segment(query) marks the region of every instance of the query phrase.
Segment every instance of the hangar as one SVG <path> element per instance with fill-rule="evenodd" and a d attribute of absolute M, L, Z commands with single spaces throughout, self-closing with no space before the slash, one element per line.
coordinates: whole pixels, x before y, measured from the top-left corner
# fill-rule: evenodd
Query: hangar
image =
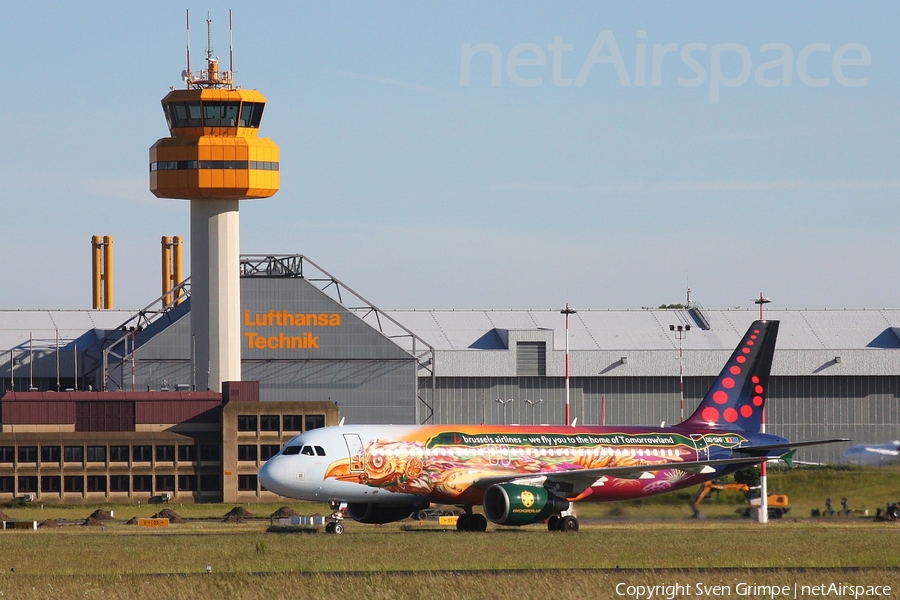
<path fill-rule="evenodd" d="M 159 487 L 149 480 L 131 481 L 128 498 L 179 495 L 182 501 L 201 498 L 261 498 L 268 494 L 245 478 L 238 490 L 237 475 L 250 475 L 269 450 L 303 428 L 335 424 L 340 417 L 356 423 L 556 423 L 564 421 L 567 389 L 572 418 L 583 424 L 675 423 L 692 412 L 747 327 L 759 315 L 756 309 L 710 310 L 689 301 L 683 308 L 610 310 L 574 307 L 568 327 L 560 308 L 508 310 L 382 310 L 303 255 L 241 257 L 241 360 L 243 382 L 258 382 L 258 402 L 244 404 L 244 417 L 267 415 L 268 430 L 253 429 L 256 437 L 278 432 L 267 445 L 255 438 L 256 452 L 244 448 L 244 474 L 237 456 L 208 465 L 192 461 L 194 450 L 183 451 L 192 468 L 181 474 L 164 449 L 158 474 L 155 460 L 129 475 L 166 475 Z M 0 386 L 6 393 L 0 401 L 0 494 L 42 493 L 21 490 L 18 477 L 71 477 L 70 493 L 53 483 L 46 493 L 70 500 L 89 497 L 88 488 L 104 484 L 108 495 L 115 464 L 93 465 L 75 449 L 71 464 L 49 453 L 46 466 L 40 461 L 41 447 L 120 447 L 123 434 L 102 426 L 88 430 L 74 418 L 52 418 L 61 393 L 82 402 L 81 393 L 130 403 L 143 393 L 141 401 L 177 403 L 199 394 L 219 412 L 209 419 L 201 441 L 140 439 L 132 445 L 187 446 L 217 446 L 223 459 L 237 434 L 237 421 L 222 418 L 231 402 L 228 395 L 195 389 L 198 369 L 190 325 L 190 280 L 181 286 L 185 294 L 165 294 L 142 310 L 0 310 Z M 769 431 L 796 440 L 839 437 L 870 443 L 895 439 L 900 431 L 900 309 L 831 310 L 771 309 L 764 316 L 782 321 L 767 415 Z M 198 416 L 162 411 L 168 418 L 152 417 L 130 431 L 190 436 Z M 843 444 L 803 449 L 801 461 L 839 462 Z M 19 465 L 21 446 L 34 447 L 39 459 Z M 570 356 L 570 377 L 566 386 L 566 347 Z M 25 399 L 33 405 L 29 411 L 15 410 Z M 179 489 L 177 475 L 185 475 L 185 490 Z M 31 490 L 39 480 L 28 479 L 24 486 Z M 678 336 L 670 329 L 679 325 L 684 333 Z M 305 414 L 322 416 L 305 422 Z"/>

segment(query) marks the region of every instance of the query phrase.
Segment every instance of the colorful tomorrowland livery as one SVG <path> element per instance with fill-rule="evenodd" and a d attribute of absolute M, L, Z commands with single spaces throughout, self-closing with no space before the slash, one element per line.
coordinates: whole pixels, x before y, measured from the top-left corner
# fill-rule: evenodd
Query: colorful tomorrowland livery
<path fill-rule="evenodd" d="M 466 508 L 456 524 L 459 530 L 485 531 L 488 520 L 500 525 L 524 525 L 546 520 L 550 530 L 577 531 L 578 522 L 569 509 L 573 501 L 612 501 L 639 498 L 691 486 L 778 457 L 789 463 L 795 447 L 846 440 L 795 442 L 760 432 L 779 321 L 757 321 L 753 323 L 693 415 L 675 427 L 624 426 L 480 425 L 345 425 L 313 430 L 296 436 L 261 468 L 259 478 L 264 488 L 291 498 L 332 502 L 336 516 L 326 530 L 341 533 L 339 504 L 346 501 L 348 516 L 363 523 L 385 523 L 405 518 L 432 503 L 453 504 Z M 483 507 L 483 515 L 472 511 L 477 504 Z"/>

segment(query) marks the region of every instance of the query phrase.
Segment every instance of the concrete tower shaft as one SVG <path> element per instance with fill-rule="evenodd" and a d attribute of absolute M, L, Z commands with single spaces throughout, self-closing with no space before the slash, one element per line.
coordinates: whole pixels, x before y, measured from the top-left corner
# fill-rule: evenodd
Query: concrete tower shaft
<path fill-rule="evenodd" d="M 239 200 L 272 197 L 279 189 L 279 148 L 272 140 L 257 137 L 266 99 L 258 91 L 235 89 L 232 70 L 220 71 L 217 59 L 207 50 L 207 70 L 191 73 L 188 51 L 188 68 L 184 73 L 187 89 L 172 91 L 161 100 L 171 137 L 159 139 L 150 149 L 150 190 L 157 197 L 191 200 L 191 331 L 194 344 L 194 371 L 196 389 L 220 392 L 224 381 L 241 381 L 241 342 L 239 256 Z"/>

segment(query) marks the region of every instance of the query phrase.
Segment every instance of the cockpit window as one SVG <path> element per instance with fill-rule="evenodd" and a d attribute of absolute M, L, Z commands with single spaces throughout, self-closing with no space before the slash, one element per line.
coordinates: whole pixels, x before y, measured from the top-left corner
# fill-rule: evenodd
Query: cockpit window
<path fill-rule="evenodd" d="M 294 455 L 317 456 L 323 457 L 327 454 L 322 446 L 306 446 L 294 445 L 292 446 L 287 446 L 282 453 L 284 455 Z"/>

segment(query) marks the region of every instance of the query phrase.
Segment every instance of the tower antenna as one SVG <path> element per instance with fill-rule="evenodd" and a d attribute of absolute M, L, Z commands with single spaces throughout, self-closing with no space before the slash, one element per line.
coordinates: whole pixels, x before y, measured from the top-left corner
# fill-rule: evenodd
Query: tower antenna
<path fill-rule="evenodd" d="M 184 73 L 184 80 L 188 83 L 188 87 L 190 87 L 190 78 L 191 73 L 190 60 L 190 40 L 189 17 L 189 9 L 186 9 L 186 34 L 187 62 L 186 69 Z"/>
<path fill-rule="evenodd" d="M 229 9 L 229 33 L 230 37 L 229 44 L 229 66 L 230 76 L 233 84 L 234 73 L 233 58 L 233 39 L 232 16 L 232 11 L 233 10 Z"/>
<path fill-rule="evenodd" d="M 207 16 L 207 36 L 208 40 L 207 47 L 207 61 L 210 62 L 212 57 L 211 38 L 211 21 L 210 14 L 208 11 Z"/>

